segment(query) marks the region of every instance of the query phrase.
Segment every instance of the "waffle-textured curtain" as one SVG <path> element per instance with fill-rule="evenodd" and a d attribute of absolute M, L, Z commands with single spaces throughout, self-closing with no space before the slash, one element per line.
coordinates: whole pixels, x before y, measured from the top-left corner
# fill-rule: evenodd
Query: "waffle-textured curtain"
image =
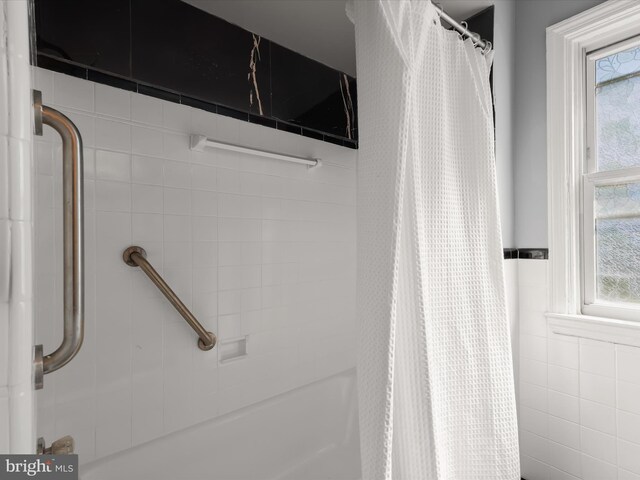
<path fill-rule="evenodd" d="M 456 32 L 442 29 L 436 9 L 428 0 L 357 0 L 347 6 L 356 30 L 359 126 L 358 205 L 358 308 L 360 340 L 358 365 L 363 479 L 450 480 L 519 480 L 518 439 L 509 330 L 506 315 L 501 237 L 496 188 L 493 120 L 489 76 L 492 54 L 483 55 L 469 39 L 462 41 Z"/>

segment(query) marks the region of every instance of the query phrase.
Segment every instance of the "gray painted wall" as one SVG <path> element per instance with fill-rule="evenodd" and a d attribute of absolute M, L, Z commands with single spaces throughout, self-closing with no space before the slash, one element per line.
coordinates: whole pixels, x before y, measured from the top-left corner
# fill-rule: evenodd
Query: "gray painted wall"
<path fill-rule="evenodd" d="M 502 0 L 495 3 L 494 30 L 494 55 L 493 72 L 495 115 L 495 150 L 499 203 L 501 215 L 503 245 L 506 249 L 516 247 L 514 231 L 514 216 L 515 206 L 513 180 L 514 176 L 514 127 L 515 61 L 515 0 Z"/>
<path fill-rule="evenodd" d="M 538 247 L 547 247 L 547 182 L 546 149 L 546 27 L 547 27 L 603 2 L 601 0 L 516 0 L 515 19 L 517 35 L 515 45 L 515 151 L 514 179 L 515 195 L 515 240 L 517 248 Z"/>

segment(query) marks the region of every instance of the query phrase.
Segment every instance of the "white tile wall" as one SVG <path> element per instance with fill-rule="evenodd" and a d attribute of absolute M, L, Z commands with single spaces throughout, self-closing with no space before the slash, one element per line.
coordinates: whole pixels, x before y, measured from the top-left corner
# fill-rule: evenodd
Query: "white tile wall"
<path fill-rule="evenodd" d="M 34 420 L 34 400 L 32 377 L 33 316 L 32 235 L 33 228 L 32 205 L 31 106 L 27 2 L 0 1 L 0 453 L 32 453 L 35 449 Z"/>
<path fill-rule="evenodd" d="M 513 371 L 515 379 L 515 385 L 516 401 L 520 396 L 519 388 L 519 380 L 520 373 L 519 362 L 519 324 L 518 320 L 519 302 L 518 293 L 519 295 L 518 282 L 518 263 L 517 259 L 508 259 L 503 262 L 505 279 L 505 288 L 507 308 L 507 317 L 509 324 L 511 336 L 513 367 Z"/>
<path fill-rule="evenodd" d="M 580 479 L 587 480 L 640 480 L 640 372 L 640 349 L 606 342 L 557 335 L 547 331 L 545 313 L 548 261 L 520 259 L 519 264 L 520 378 L 519 418 L 520 425 L 522 477 L 528 480 Z"/>
<path fill-rule="evenodd" d="M 80 354 L 69 365 L 45 378 L 45 387 L 38 397 L 38 431 L 50 439 L 72 433 L 82 463 L 121 450 L 184 427 L 223 414 L 355 365 L 355 151 L 54 73 L 35 68 L 34 77 L 46 100 L 78 122 L 85 148 L 86 242 L 86 338 Z M 36 217 L 37 339 L 50 351 L 61 333 L 61 232 L 59 147 L 54 135 L 45 135 L 35 144 L 38 159 Z M 218 348 L 206 353 L 196 348 L 196 336 L 142 273 L 123 264 L 120 253 L 132 243 L 145 247 L 148 258 L 205 326 L 218 334 L 221 344 L 247 337 L 247 356 L 234 361 L 219 363 Z M 192 132 L 260 148 L 323 158 L 323 167 L 316 169 L 221 151 L 190 152 L 187 138 Z"/>

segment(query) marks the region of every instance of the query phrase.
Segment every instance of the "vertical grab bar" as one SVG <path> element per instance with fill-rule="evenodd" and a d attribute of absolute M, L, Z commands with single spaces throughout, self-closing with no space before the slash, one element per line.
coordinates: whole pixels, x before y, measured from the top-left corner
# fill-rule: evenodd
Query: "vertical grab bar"
<path fill-rule="evenodd" d="M 79 351 L 83 341 L 84 331 L 84 230 L 83 159 L 82 139 L 77 128 L 71 120 L 58 111 L 42 104 L 41 92 L 33 90 L 35 134 L 42 135 L 43 124 L 51 126 L 60 136 L 62 140 L 63 166 L 63 281 L 63 340 L 57 349 L 48 355 L 43 356 L 42 345 L 36 345 L 34 361 L 36 390 L 43 387 L 43 375 L 58 370 L 72 360 Z"/>

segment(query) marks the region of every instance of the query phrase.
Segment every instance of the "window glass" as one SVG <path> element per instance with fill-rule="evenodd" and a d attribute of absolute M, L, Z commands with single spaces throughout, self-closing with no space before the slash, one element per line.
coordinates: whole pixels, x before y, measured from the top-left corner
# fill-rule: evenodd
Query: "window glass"
<path fill-rule="evenodd" d="M 596 61 L 596 85 L 608 81 L 636 72 L 640 71 L 640 47 L 634 47 L 605 57 Z"/>
<path fill-rule="evenodd" d="M 599 171 L 618 169 L 640 166 L 640 75 L 628 78 L 615 80 L 596 88 L 597 167 Z"/>
<path fill-rule="evenodd" d="M 610 302 L 623 302 L 640 303 L 640 182 L 614 185 L 600 186 L 595 188 L 595 222 L 596 244 L 596 294 L 598 299 Z"/>

